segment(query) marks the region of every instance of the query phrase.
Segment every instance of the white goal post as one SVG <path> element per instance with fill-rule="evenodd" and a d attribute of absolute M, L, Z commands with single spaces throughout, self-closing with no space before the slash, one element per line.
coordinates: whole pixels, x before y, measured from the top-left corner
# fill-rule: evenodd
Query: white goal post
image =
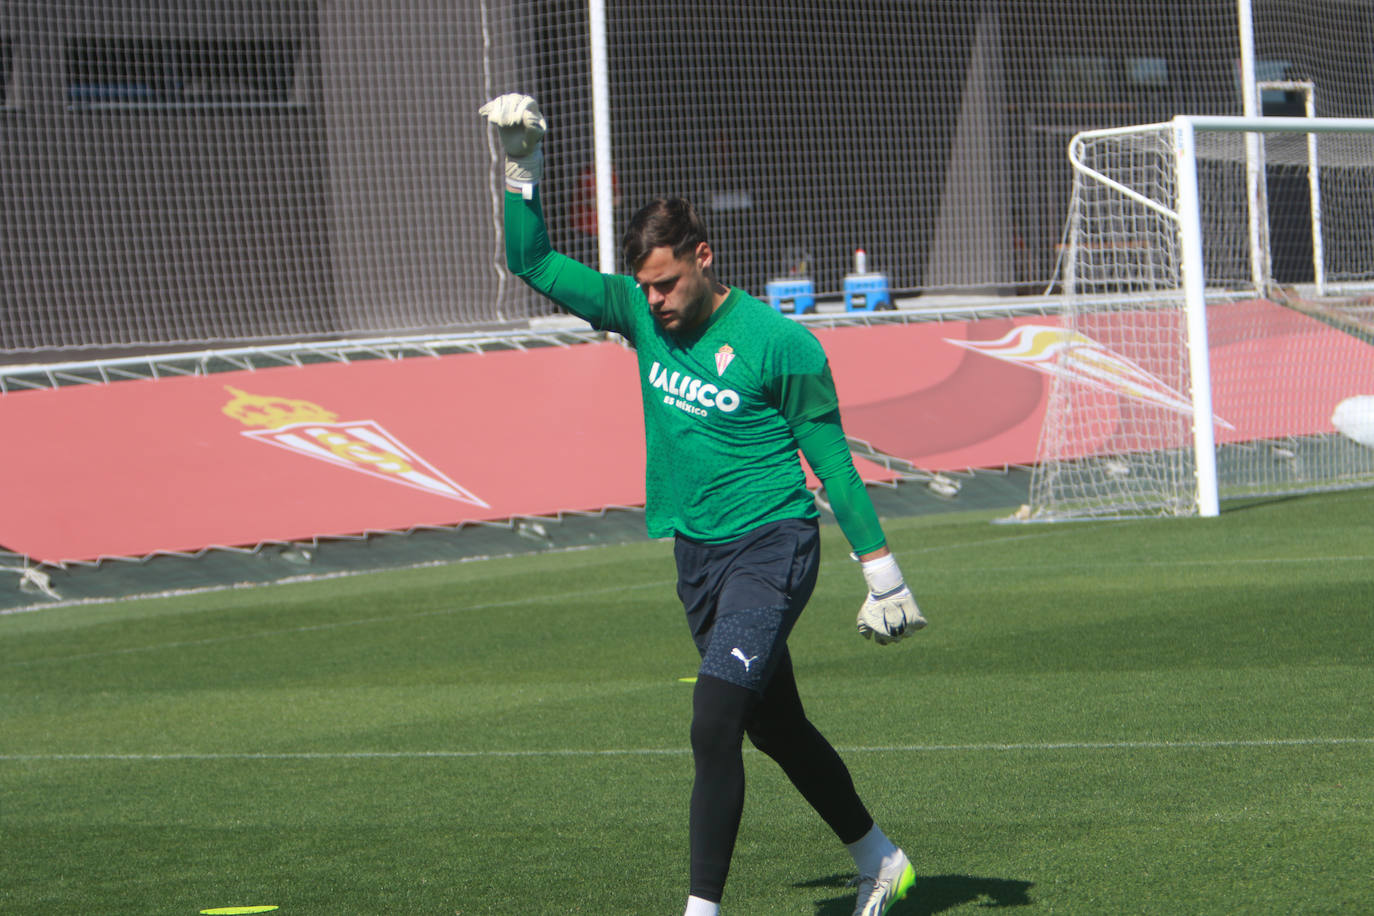
<path fill-rule="evenodd" d="M 1074 177 L 1062 272 L 1066 306 L 1055 350 L 1047 411 L 1031 487 L 1030 518 L 1042 520 L 1173 515 L 1218 515 L 1220 499 L 1374 485 L 1374 450 L 1342 429 L 1349 417 L 1374 424 L 1374 362 L 1374 326 L 1347 319 L 1363 285 L 1374 279 L 1374 119 L 1180 116 L 1167 122 L 1081 132 L 1069 144 Z"/>

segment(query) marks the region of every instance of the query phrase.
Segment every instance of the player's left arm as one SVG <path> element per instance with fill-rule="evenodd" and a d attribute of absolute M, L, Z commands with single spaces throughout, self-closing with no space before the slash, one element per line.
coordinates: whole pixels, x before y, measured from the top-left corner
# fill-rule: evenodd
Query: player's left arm
<path fill-rule="evenodd" d="M 823 366 L 822 371 L 786 377 L 778 387 L 780 409 L 788 422 L 803 454 L 824 487 L 832 512 L 861 565 L 869 592 L 858 614 L 857 627 L 861 634 L 884 645 L 898 640 L 927 625 L 890 549 L 873 504 L 855 466 L 844 433 L 829 367 Z"/>
<path fill-rule="evenodd" d="M 866 489 L 854 466 L 837 408 L 817 418 L 801 421 L 792 428 L 802 452 L 814 472 L 824 485 L 827 499 L 843 533 L 857 556 L 861 558 L 888 554 L 884 533 Z"/>

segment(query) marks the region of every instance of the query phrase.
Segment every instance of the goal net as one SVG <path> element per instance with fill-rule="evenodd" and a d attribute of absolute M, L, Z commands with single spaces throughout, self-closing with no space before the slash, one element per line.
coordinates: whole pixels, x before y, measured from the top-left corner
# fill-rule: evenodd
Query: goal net
<path fill-rule="evenodd" d="M 1215 514 L 1219 499 L 1374 485 L 1374 330 L 1359 318 L 1374 271 L 1374 120 L 1344 119 L 1180 117 L 1166 123 L 1076 134 L 1068 150 L 1075 177 L 1064 246 L 1063 282 L 1067 306 L 1049 354 L 1052 382 L 1031 491 L 1030 514 L 1035 519 Z"/>

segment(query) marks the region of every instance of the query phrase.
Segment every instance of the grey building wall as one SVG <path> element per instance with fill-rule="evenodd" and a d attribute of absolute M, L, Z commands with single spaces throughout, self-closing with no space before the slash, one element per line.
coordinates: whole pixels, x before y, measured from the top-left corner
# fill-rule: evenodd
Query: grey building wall
<path fill-rule="evenodd" d="M 315 4 L 229 2 L 198 11 L 185 4 L 4 4 L 0 25 L 14 48 L 7 105 L 0 123 L 0 350 L 38 347 L 87 339 L 103 343 L 137 342 L 153 331 L 171 340 L 213 340 L 243 336 L 245 329 L 264 337 L 334 326 L 327 209 L 328 167 L 318 77 L 319 46 Z M 297 82 L 283 103 L 234 106 L 198 105 L 184 94 L 114 99 L 81 94 L 72 59 L 81 40 L 150 39 L 173 45 L 206 38 L 286 41 L 298 49 Z"/>
<path fill-rule="evenodd" d="M 236 1 L 232 2 L 6 3 L 0 6 L 0 46 L 8 58 L 0 144 L 0 352 L 171 343 L 215 343 L 450 329 L 503 321 L 550 308 L 506 287 L 491 195 L 497 160 L 475 111 L 488 80 L 508 80 L 521 58 L 509 53 L 498 73 L 490 72 L 491 32 L 478 4 L 417 0 L 405 3 Z M 234 90 L 233 60 L 222 61 L 218 88 L 173 60 L 192 52 L 264 65 L 257 85 Z M 270 86 L 275 67 L 290 77 L 286 86 Z"/>
<path fill-rule="evenodd" d="M 319 41 L 323 51 L 321 95 L 329 176 L 328 203 L 335 314 L 342 327 L 434 329 L 501 320 L 529 314 L 528 297 L 502 296 L 504 257 L 493 207 L 490 176 L 498 163 L 477 108 L 494 76 L 490 69 L 491 42 L 503 40 L 496 22 L 485 22 L 479 4 L 410 0 L 381 4 L 367 0 L 338 0 L 320 5 Z M 517 65 L 512 50 L 503 56 L 507 73 Z"/>

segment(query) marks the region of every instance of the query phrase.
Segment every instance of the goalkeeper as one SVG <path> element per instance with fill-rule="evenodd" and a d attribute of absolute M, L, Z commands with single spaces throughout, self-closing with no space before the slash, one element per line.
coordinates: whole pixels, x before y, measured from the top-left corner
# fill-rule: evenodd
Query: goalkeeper
<path fill-rule="evenodd" d="M 883 914 L 915 884 L 915 873 L 907 857 L 874 823 L 837 752 L 807 719 L 799 698 L 786 641 L 814 588 L 819 566 L 818 514 L 797 455 L 798 447 L 824 485 L 838 522 L 861 564 L 869 591 L 858 615 L 858 631 L 882 645 L 901 639 L 926 624 L 903 579 L 848 451 L 826 354 L 812 332 L 744 292 L 721 284 L 712 270 L 713 249 L 691 205 L 680 199 L 656 199 L 633 216 L 623 240 L 624 260 L 634 277 L 604 275 L 550 249 L 539 194 L 545 121 L 532 98 L 514 93 L 494 98 L 480 110 L 497 127 L 506 155 L 505 233 L 508 268 L 530 286 L 596 327 L 623 335 L 637 351 L 646 435 L 646 522 L 651 537 L 674 536 L 679 595 L 702 660 L 694 693 L 690 735 L 696 773 L 690 803 L 690 889 L 685 915 L 717 914 L 740 822 L 744 795 L 743 736 L 774 760 L 850 851 L 861 875 L 855 914 Z"/>

